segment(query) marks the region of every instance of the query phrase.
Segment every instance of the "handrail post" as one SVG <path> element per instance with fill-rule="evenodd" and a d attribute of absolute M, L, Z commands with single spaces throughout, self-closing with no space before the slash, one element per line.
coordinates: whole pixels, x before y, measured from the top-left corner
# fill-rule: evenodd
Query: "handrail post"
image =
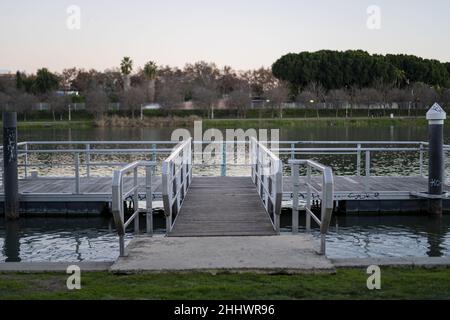
<path fill-rule="evenodd" d="M 166 218 L 166 235 L 168 235 L 171 230 L 172 210 L 171 201 L 172 203 L 172 194 L 171 187 L 172 183 L 169 181 L 171 176 L 170 172 L 171 170 L 171 164 L 168 160 L 163 162 L 162 173 L 162 183 L 164 210 Z"/>
<path fill-rule="evenodd" d="M 423 143 L 420 143 L 420 149 L 419 164 L 420 176 L 423 177 L 424 177 L 423 163 L 424 161 L 424 148 Z"/>
<path fill-rule="evenodd" d="M 155 162 L 157 161 L 157 155 L 156 151 L 157 147 L 156 144 L 152 144 L 152 161 Z M 156 171 L 156 166 L 153 166 L 152 170 L 154 174 Z"/>
<path fill-rule="evenodd" d="M 291 159 L 294 160 L 295 160 L 295 143 L 292 143 L 291 146 Z"/>
<path fill-rule="evenodd" d="M 292 214 L 292 233 L 294 234 L 298 234 L 299 228 L 299 189 L 300 185 L 299 176 L 299 165 L 297 164 L 292 164 L 291 168 L 292 168 L 293 197 Z"/>
<path fill-rule="evenodd" d="M 80 194 L 81 193 L 80 188 L 80 173 L 79 169 L 80 165 L 80 157 L 79 153 L 75 153 L 75 192 L 76 194 Z"/>
<path fill-rule="evenodd" d="M 222 152 L 222 158 L 221 171 L 221 175 L 222 177 L 226 177 L 227 175 L 227 146 L 226 141 L 223 141 Z"/>
<path fill-rule="evenodd" d="M 322 199 L 321 218 L 321 248 L 320 253 L 324 256 L 326 253 L 326 236 L 328 232 L 331 221 L 334 205 L 334 179 L 332 171 L 328 166 L 323 173 Z"/>
<path fill-rule="evenodd" d="M 89 179 L 90 176 L 90 144 L 86 144 L 86 174 Z"/>
<path fill-rule="evenodd" d="M 366 191 L 369 191 L 370 187 L 370 178 L 369 180 L 371 173 L 371 152 L 368 150 L 366 150 L 365 165 L 365 187 Z"/>
<path fill-rule="evenodd" d="M 152 169 L 154 169 L 150 166 L 146 166 L 146 229 L 148 235 L 153 236 L 153 208 L 152 201 L 153 203 L 152 181 Z"/>
<path fill-rule="evenodd" d="M 306 211 L 306 231 L 309 232 L 311 231 L 311 216 L 308 210 L 311 210 L 312 195 L 311 186 L 311 176 L 312 172 L 311 167 L 308 163 L 307 166 L 307 187 L 306 206 L 307 210 Z"/>
<path fill-rule="evenodd" d="M 138 167 L 134 168 L 133 182 L 134 186 L 133 205 L 133 210 L 134 210 L 133 214 L 137 214 L 134 220 L 134 228 L 135 234 L 139 234 L 140 232 L 139 227 L 140 223 L 139 214 L 139 199 L 138 180 Z"/>
<path fill-rule="evenodd" d="M 281 233 L 280 232 L 281 226 L 281 212 L 283 192 L 283 163 L 280 159 L 274 163 L 276 167 L 275 182 L 275 203 L 273 204 L 274 208 L 274 212 L 275 226 L 277 234 Z"/>
<path fill-rule="evenodd" d="M 359 144 L 357 146 L 357 176 L 360 176 L 361 174 L 361 146 L 363 145 Z"/>
<path fill-rule="evenodd" d="M 25 170 L 25 179 L 29 178 L 28 177 L 28 143 L 26 142 L 24 146 L 25 150 L 25 164 L 24 168 Z"/>

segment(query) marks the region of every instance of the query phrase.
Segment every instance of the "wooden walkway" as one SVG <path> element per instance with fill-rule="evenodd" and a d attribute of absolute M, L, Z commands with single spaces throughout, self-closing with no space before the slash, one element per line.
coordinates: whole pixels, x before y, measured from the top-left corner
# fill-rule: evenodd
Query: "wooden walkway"
<path fill-rule="evenodd" d="M 335 176 L 335 200 L 353 200 L 361 198 L 369 198 L 375 195 L 380 199 L 389 199 L 393 197 L 399 200 L 409 198 L 411 192 L 426 192 L 428 187 L 428 179 L 416 176 L 405 177 L 385 176 L 366 178 L 362 176 Z M 27 198 L 48 196 L 49 198 L 60 197 L 67 199 L 73 198 L 74 201 L 82 201 L 84 196 L 86 201 L 111 201 L 112 178 L 108 177 L 99 177 L 81 178 L 80 185 L 80 195 L 75 196 L 75 180 L 68 178 L 46 178 L 40 177 L 35 179 L 19 180 L 19 192 Z M 249 177 L 195 177 L 196 183 L 193 187 L 202 184 L 209 183 L 213 180 L 217 181 L 216 185 L 211 185 L 217 192 L 216 196 L 222 192 L 216 188 L 232 188 L 250 188 L 251 181 Z M 157 199 L 161 197 L 161 176 L 153 177 L 152 189 Z M 284 176 L 283 181 L 283 187 L 285 198 L 289 198 L 292 187 L 290 176 Z M 316 189 L 321 190 L 321 177 L 313 177 L 313 184 Z M 132 177 L 124 177 L 125 188 L 129 188 L 132 183 Z M 300 177 L 301 185 L 300 192 L 306 192 L 305 177 Z M 450 185 L 444 184 L 444 192 L 450 192 Z M 3 197 L 3 186 L 0 184 L 0 201 Z M 144 186 L 144 178 L 139 178 L 139 185 Z M 228 182 L 237 182 L 232 185 L 222 184 Z M 242 183 L 242 187 L 237 186 Z"/>
<path fill-rule="evenodd" d="M 26 198 L 43 198 L 48 197 L 49 200 L 60 197 L 61 201 L 66 201 L 71 198 L 74 201 L 103 201 L 107 202 L 111 201 L 112 181 L 112 177 L 93 177 L 87 178 L 85 177 L 80 179 L 80 194 L 75 194 L 75 180 L 70 178 L 49 178 L 38 177 L 33 179 L 19 180 L 19 192 Z M 153 177 L 152 189 L 155 194 L 161 194 L 161 176 Z M 124 188 L 129 189 L 132 187 L 133 177 L 124 177 Z M 139 177 L 139 185 L 145 186 L 145 178 Z M 4 191 L 2 185 L 0 185 L 0 198 L 3 198 Z"/>
<path fill-rule="evenodd" d="M 173 228 L 169 235 L 171 237 L 210 236 L 267 236 L 276 234 L 269 217 L 263 206 L 262 201 L 258 194 L 255 186 L 250 177 L 194 177 L 192 183 Z"/>

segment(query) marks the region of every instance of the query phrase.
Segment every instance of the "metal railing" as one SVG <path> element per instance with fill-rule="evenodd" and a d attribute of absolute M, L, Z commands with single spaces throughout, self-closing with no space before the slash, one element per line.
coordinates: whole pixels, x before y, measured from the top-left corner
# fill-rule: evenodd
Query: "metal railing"
<path fill-rule="evenodd" d="M 284 147 L 277 148 L 271 150 L 282 155 L 289 155 L 291 160 L 295 159 L 297 155 L 356 155 L 356 175 L 370 177 L 372 170 L 372 161 L 374 153 L 397 153 L 402 152 L 418 154 L 418 158 L 419 176 L 426 176 L 425 158 L 428 151 L 428 142 L 412 141 L 280 141 L 279 144 Z M 447 159 L 450 149 L 450 145 L 444 145 L 444 151 Z M 309 145 L 321 146 L 319 147 L 306 147 Z M 364 173 L 362 170 L 364 163 Z"/>
<path fill-rule="evenodd" d="M 325 255 L 326 253 L 326 237 L 331 221 L 334 204 L 334 181 L 332 169 L 314 161 L 308 160 L 290 160 L 289 162 L 292 168 L 292 185 L 293 195 L 292 218 L 292 231 L 294 234 L 298 234 L 299 222 L 299 201 L 300 185 L 301 183 L 299 174 L 300 166 L 306 166 L 306 202 L 305 206 L 306 216 L 306 228 L 307 232 L 311 232 L 311 218 L 317 223 L 320 228 L 321 239 L 320 254 Z M 316 216 L 312 210 L 312 193 L 320 195 L 321 205 L 321 214 L 320 218 Z M 312 170 L 316 170 L 322 173 L 322 182 L 321 191 L 317 190 L 312 183 Z"/>
<path fill-rule="evenodd" d="M 163 162 L 162 169 L 162 191 L 165 215 L 166 217 L 166 233 L 169 234 L 174 224 L 182 205 L 192 180 L 192 140 L 191 138 L 176 146 L 170 156 Z"/>
<path fill-rule="evenodd" d="M 119 237 L 120 256 L 125 256 L 125 247 L 124 240 L 127 228 L 134 220 L 134 230 L 137 235 L 139 232 L 139 213 L 146 212 L 146 230 L 148 234 L 153 235 L 153 222 L 152 203 L 153 199 L 152 188 L 152 170 L 157 163 L 145 161 L 137 161 L 126 166 L 119 170 L 114 172 L 112 184 L 112 211 L 116 227 Z M 141 210 L 139 207 L 139 191 L 140 187 L 139 182 L 139 168 L 143 168 L 145 168 L 145 182 L 146 204 L 145 210 Z M 132 204 L 133 204 L 131 216 L 125 221 L 125 201 L 131 198 Z M 133 178 L 131 185 L 127 187 L 125 185 L 124 176 L 132 172 Z"/>
<path fill-rule="evenodd" d="M 101 168 L 120 168 L 130 163 L 125 157 L 145 158 L 145 161 L 151 161 L 156 162 L 160 155 L 168 156 L 172 151 L 172 147 L 179 143 L 171 141 L 57 141 L 53 142 L 49 141 L 35 141 L 31 142 L 22 142 L 18 144 L 18 154 L 21 160 L 18 166 L 22 168 L 21 175 L 26 179 L 33 176 L 31 170 L 35 169 L 37 170 L 57 168 L 68 168 L 71 172 L 71 176 L 67 175 L 67 169 L 64 169 L 64 176 L 58 176 L 58 179 L 69 179 L 74 181 L 73 190 L 73 194 L 81 194 L 81 178 L 85 177 L 88 178 L 92 176 L 94 169 Z M 66 157 L 59 162 L 55 163 L 52 161 L 49 163 L 38 162 L 35 160 L 44 155 L 50 155 L 51 157 L 62 156 Z M 113 159 L 106 159 L 106 161 L 94 161 L 97 156 L 113 157 Z M 152 170 L 156 171 L 156 165 Z"/>
<path fill-rule="evenodd" d="M 263 202 L 265 208 L 270 218 L 275 231 L 280 234 L 280 225 L 281 205 L 283 193 L 283 162 L 276 156 L 265 146 L 254 138 L 252 138 L 250 142 L 251 144 L 250 148 L 251 162 L 251 177 Z"/>

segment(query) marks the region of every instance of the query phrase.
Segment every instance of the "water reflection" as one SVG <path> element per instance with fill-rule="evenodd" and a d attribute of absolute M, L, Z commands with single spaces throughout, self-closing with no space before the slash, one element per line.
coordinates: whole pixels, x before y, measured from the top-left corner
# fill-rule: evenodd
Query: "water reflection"
<path fill-rule="evenodd" d="M 355 257 L 435 257 L 450 256 L 450 216 L 445 216 L 441 219 L 431 218 L 427 216 L 406 216 L 378 215 L 366 216 L 351 215 L 334 217 L 327 238 L 327 250 L 330 257 L 339 258 L 346 257 L 350 258 Z M 291 226 L 291 214 L 287 211 L 282 217 L 282 227 L 284 232 L 290 232 Z M 314 229 L 313 234 L 319 239 L 318 229 Z M 301 225 L 305 226 L 305 218 L 301 217 Z"/>
<path fill-rule="evenodd" d="M 14 220 L 16 221 L 7 221 L 5 224 L 5 234 L 4 239 L 3 254 L 6 258 L 5 262 L 21 262 L 20 253 L 20 221 Z"/>
<path fill-rule="evenodd" d="M 35 261 L 73 262 L 82 261 L 108 261 L 115 260 L 118 255 L 118 238 L 115 232 L 112 220 L 103 218 L 73 218 L 69 219 L 61 218 L 24 218 L 19 221 L 6 223 L 2 218 L 0 222 L 0 262 Z M 333 219 L 331 229 L 327 239 L 327 247 L 328 255 L 333 258 L 354 257 L 431 257 L 450 256 L 450 216 L 445 216 L 441 219 L 431 219 L 426 216 L 400 216 L 378 215 L 376 216 L 340 216 Z M 156 215 L 155 220 L 156 233 L 163 234 L 165 224 L 164 215 Z M 285 211 L 282 216 L 282 232 L 290 232 L 291 215 Z M 127 242 L 134 238 L 131 229 L 126 238 Z M 145 231 L 145 222 L 142 218 L 141 232 Z M 319 239 L 318 229 L 314 229 L 313 234 Z M 300 220 L 301 227 L 305 225 L 303 216 Z"/>

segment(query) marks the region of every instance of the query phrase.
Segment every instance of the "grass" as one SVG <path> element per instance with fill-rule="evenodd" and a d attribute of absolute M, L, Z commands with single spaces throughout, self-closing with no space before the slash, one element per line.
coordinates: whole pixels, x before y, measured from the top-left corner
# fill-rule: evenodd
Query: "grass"
<path fill-rule="evenodd" d="M 82 289 L 78 291 L 68 291 L 66 287 L 67 275 L 50 273 L 44 274 L 0 274 L 0 299 L 104 299 L 141 299 L 164 300 L 168 299 L 187 300 L 205 299 L 209 300 L 228 299 L 250 300 L 309 299 L 450 299 L 450 269 L 433 269 L 413 268 L 409 269 L 391 268 L 383 268 L 381 278 L 382 289 L 373 291 L 367 290 L 366 283 L 368 275 L 361 269 L 338 269 L 336 274 L 267 275 L 257 274 L 224 274 L 212 275 L 203 273 L 115 275 L 107 272 L 82 273 Z"/>

